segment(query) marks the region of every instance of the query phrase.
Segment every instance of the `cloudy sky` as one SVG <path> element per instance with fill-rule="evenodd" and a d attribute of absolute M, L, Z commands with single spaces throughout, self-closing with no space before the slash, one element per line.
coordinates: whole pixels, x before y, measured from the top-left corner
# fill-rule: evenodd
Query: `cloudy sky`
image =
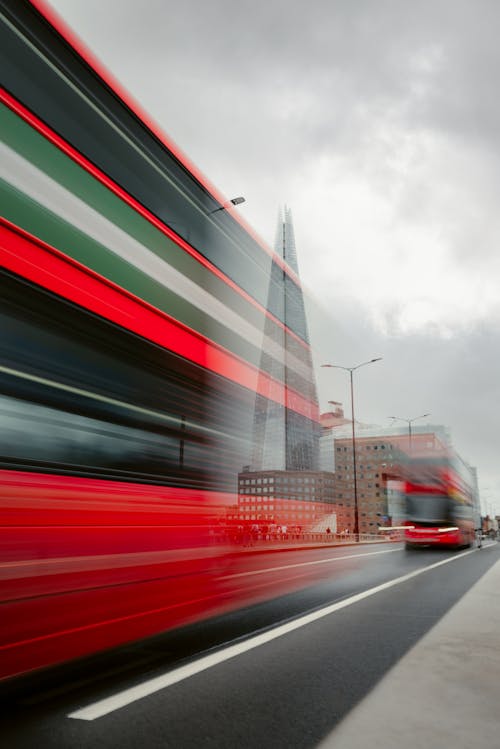
<path fill-rule="evenodd" d="M 178 145 L 226 196 L 245 195 L 240 213 L 267 240 L 272 242 L 278 206 L 286 202 L 293 210 L 301 276 L 314 299 L 310 326 L 316 361 L 352 365 L 379 355 L 384 360 L 360 371 L 356 378 L 356 416 L 361 421 L 389 425 L 388 414 L 410 418 L 430 411 L 432 422 L 450 427 L 456 449 L 478 469 L 483 505 L 500 510 L 500 465 L 497 440 L 500 396 L 500 210 L 500 99 L 498 95 L 500 6 L 495 0 L 309 0 L 209 0 L 52 0 L 51 4 Z M 322 409 L 331 398 L 349 404 L 346 372 L 317 369 Z"/>

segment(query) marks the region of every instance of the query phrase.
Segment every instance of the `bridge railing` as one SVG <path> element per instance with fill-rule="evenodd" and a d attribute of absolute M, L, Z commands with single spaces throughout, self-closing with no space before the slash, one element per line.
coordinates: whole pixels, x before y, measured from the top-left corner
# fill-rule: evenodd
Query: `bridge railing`
<path fill-rule="evenodd" d="M 362 533 L 357 535 L 350 533 L 336 533 L 301 531 L 291 531 L 277 533 L 266 533 L 262 532 L 246 533 L 231 532 L 218 534 L 213 540 L 217 543 L 230 543 L 242 547 L 255 547 L 266 548 L 272 546 L 325 545 L 348 545 L 354 543 L 385 543 L 403 540 L 403 533 L 400 529 L 393 532 L 384 532 L 373 534 Z"/>

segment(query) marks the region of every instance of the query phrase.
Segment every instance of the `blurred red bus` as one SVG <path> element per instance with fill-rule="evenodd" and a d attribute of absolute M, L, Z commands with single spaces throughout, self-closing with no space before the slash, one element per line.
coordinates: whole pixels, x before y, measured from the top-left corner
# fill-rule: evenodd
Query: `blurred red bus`
<path fill-rule="evenodd" d="M 410 459 L 406 471 L 405 491 L 406 513 L 405 543 L 407 548 L 415 548 L 428 546 L 460 548 L 472 545 L 475 537 L 475 521 L 474 482 L 471 469 L 456 455 L 450 449 L 437 457 L 429 456 Z"/>
<path fill-rule="evenodd" d="M 304 581 L 262 580 L 227 574 L 236 561 L 224 528 L 237 506 L 237 475 L 249 458 L 256 398 L 271 401 L 293 421 L 295 430 L 319 431 L 317 404 L 300 385 L 312 365 L 307 335 L 299 319 L 284 316 L 285 285 L 289 307 L 298 306 L 300 291 L 296 274 L 248 231 L 231 208 L 99 67 L 40 1 L 3 0 L 0 18 L 0 64 L 4 88 L 0 89 L 2 219 L 0 229 L 0 679 L 62 662 L 280 593 Z M 283 345 L 293 352 L 284 365 Z M 263 350 L 271 365 L 261 370 Z"/>

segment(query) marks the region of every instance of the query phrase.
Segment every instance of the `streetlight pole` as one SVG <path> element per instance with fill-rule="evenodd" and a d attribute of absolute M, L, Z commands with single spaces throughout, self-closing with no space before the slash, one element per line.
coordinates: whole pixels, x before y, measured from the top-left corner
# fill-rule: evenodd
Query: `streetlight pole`
<path fill-rule="evenodd" d="M 430 412 L 422 415 L 410 419 L 402 417 L 391 416 L 387 417 L 394 420 L 398 420 L 406 422 L 408 424 L 409 446 L 409 453 L 411 457 L 412 451 L 412 433 L 411 424 L 416 420 L 430 416 Z"/>
<path fill-rule="evenodd" d="M 337 368 L 349 372 L 350 376 L 351 407 L 352 427 L 352 439 L 353 461 L 354 483 L 354 534 L 355 538 L 359 543 L 359 515 L 358 500 L 357 481 L 356 458 L 355 431 L 354 400 L 353 372 L 361 367 L 381 360 L 382 356 L 368 361 L 364 362 L 353 367 L 347 367 L 331 364 L 323 364 L 322 367 L 331 368 Z"/>

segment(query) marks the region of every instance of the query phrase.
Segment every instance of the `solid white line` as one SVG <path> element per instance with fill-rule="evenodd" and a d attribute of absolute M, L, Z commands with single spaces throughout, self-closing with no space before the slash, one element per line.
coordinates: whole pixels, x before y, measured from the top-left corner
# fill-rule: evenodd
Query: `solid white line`
<path fill-rule="evenodd" d="M 268 568 L 254 570 L 222 576 L 220 579 L 230 579 L 247 576 L 263 574 L 270 572 L 279 571 L 300 567 L 322 564 L 330 562 L 341 561 L 345 559 L 359 558 L 379 554 L 389 553 L 402 550 L 399 548 L 391 549 L 364 553 L 339 556 L 318 560 L 300 563 L 296 563 Z"/>
<path fill-rule="evenodd" d="M 90 721 L 108 714 L 125 706 L 239 655 L 269 642 L 382 591 L 407 581 L 423 573 L 463 557 L 477 551 L 472 549 L 389 581 L 316 611 L 224 649 L 203 657 L 193 662 L 104 699 L 69 714 L 68 718 Z"/>

